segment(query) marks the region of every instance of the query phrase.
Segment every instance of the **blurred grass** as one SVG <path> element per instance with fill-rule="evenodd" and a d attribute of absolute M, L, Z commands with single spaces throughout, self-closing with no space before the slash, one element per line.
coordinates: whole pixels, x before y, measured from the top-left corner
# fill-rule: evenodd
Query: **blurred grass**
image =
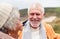
<path fill-rule="evenodd" d="M 60 18 L 56 18 L 53 22 L 50 23 L 52 26 L 55 32 L 60 34 Z"/>
<path fill-rule="evenodd" d="M 58 25 L 56 25 L 52 28 L 56 31 L 55 32 L 60 34 L 60 26 Z"/>

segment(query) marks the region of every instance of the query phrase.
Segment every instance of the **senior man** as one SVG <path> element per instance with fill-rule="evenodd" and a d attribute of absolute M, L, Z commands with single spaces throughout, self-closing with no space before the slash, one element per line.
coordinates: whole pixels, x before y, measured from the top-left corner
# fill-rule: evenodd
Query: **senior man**
<path fill-rule="evenodd" d="M 44 15 L 45 14 L 44 9 L 41 4 L 37 3 L 33 4 L 28 8 L 28 20 L 24 23 L 24 27 L 22 33 L 22 39 L 55 39 L 59 39 L 59 37 L 57 38 L 57 34 L 56 34 L 51 26 L 51 25 L 48 24 L 43 21 Z"/>

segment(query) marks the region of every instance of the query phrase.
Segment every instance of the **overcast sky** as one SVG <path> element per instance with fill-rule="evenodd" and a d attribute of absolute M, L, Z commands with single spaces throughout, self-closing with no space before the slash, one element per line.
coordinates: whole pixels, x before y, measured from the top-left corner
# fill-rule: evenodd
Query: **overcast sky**
<path fill-rule="evenodd" d="M 28 8 L 30 4 L 35 3 L 33 2 L 38 2 L 42 4 L 44 8 L 45 7 L 60 7 L 60 0 L 0 0 L 0 4 L 2 2 L 6 2 L 12 4 L 14 6 L 19 8 L 20 9 Z"/>

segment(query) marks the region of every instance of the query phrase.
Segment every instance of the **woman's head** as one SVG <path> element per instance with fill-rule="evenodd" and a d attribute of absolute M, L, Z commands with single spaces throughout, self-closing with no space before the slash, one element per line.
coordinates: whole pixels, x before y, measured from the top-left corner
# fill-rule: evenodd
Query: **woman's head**
<path fill-rule="evenodd" d="M 3 26 L 8 29 L 11 30 L 15 30 L 20 29 L 22 25 L 20 21 L 20 15 L 18 9 L 15 7 L 14 7 L 11 5 L 7 3 L 1 3 L 0 6 L 0 28 L 4 27 Z M 18 25 L 19 23 L 19 27 Z"/>

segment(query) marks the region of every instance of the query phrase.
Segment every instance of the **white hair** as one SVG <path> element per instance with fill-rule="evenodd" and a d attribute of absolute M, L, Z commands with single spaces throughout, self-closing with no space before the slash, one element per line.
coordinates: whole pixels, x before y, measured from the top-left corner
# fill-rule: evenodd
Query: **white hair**
<path fill-rule="evenodd" d="M 30 10 L 30 9 L 37 8 L 41 9 L 44 15 L 45 11 L 44 13 L 44 7 L 39 3 L 34 3 L 31 5 L 30 6 L 28 9 L 28 15 Z"/>

